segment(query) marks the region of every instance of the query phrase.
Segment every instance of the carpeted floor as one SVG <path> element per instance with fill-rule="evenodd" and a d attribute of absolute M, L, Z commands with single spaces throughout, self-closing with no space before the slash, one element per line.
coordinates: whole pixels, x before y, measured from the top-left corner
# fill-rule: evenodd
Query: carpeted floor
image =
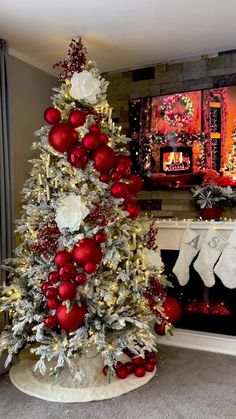
<path fill-rule="evenodd" d="M 119 419 L 197 419 L 236 419 L 236 357 L 178 348 L 162 347 L 160 351 L 160 358 L 157 376 L 145 386 L 113 400 L 80 404 L 63 404 L 46 402 L 26 395 L 14 388 L 6 375 L 0 378 L 0 419 L 7 419 Z"/>

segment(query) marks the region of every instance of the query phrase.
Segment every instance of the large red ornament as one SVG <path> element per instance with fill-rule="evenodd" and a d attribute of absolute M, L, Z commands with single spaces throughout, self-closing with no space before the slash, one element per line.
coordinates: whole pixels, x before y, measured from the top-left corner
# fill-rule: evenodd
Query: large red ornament
<path fill-rule="evenodd" d="M 81 147 L 75 146 L 69 151 L 68 156 L 68 160 L 71 165 L 77 168 L 83 168 L 87 165 L 88 161 L 88 155 L 85 149 Z"/>
<path fill-rule="evenodd" d="M 70 282 L 65 282 L 67 283 L 62 283 L 59 287 L 58 292 L 61 300 L 63 301 L 68 300 L 72 300 L 76 297 L 77 289 L 76 285 L 74 283 Z"/>
<path fill-rule="evenodd" d="M 61 267 L 71 262 L 72 262 L 72 254 L 67 251 L 63 250 L 56 253 L 54 260 L 54 262 L 57 267 Z"/>
<path fill-rule="evenodd" d="M 129 184 L 129 190 L 136 193 L 142 190 L 142 184 L 143 182 L 139 175 L 133 174 L 131 174 L 128 179 L 129 179 L 130 183 Z"/>
<path fill-rule="evenodd" d="M 65 265 L 60 268 L 60 276 L 63 282 L 69 281 L 69 280 L 74 278 L 76 271 L 74 265 L 70 263 Z"/>
<path fill-rule="evenodd" d="M 163 308 L 164 310 L 163 315 L 167 318 L 168 322 L 175 324 L 180 318 L 182 313 L 182 309 L 181 304 L 178 300 L 172 297 L 167 297 L 167 298 L 163 304 Z"/>
<path fill-rule="evenodd" d="M 87 115 L 84 111 L 80 110 L 75 110 L 70 113 L 68 120 L 71 125 L 76 128 L 84 125 L 86 121 L 86 117 Z"/>
<path fill-rule="evenodd" d="M 95 264 L 95 265 L 101 261 L 102 257 L 102 251 L 95 239 L 91 238 L 86 238 L 81 240 L 80 240 L 74 247 L 72 251 L 73 258 L 75 262 L 82 266 L 83 266 L 87 263 L 91 263 Z"/>
<path fill-rule="evenodd" d="M 60 276 L 58 272 L 57 271 L 53 271 L 49 274 L 48 279 L 49 283 L 53 284 L 57 283 L 60 279 Z"/>
<path fill-rule="evenodd" d="M 87 314 L 87 310 L 86 306 L 82 305 L 83 306 L 78 306 L 78 304 L 74 304 L 71 310 L 67 312 L 67 308 L 66 305 L 60 304 L 57 309 L 56 312 L 56 316 L 59 324 L 62 329 L 69 332 L 77 330 L 79 328 L 84 325 L 85 319 L 85 315 Z"/>
<path fill-rule="evenodd" d="M 128 187 L 126 183 L 121 182 L 117 182 L 113 184 L 110 189 L 111 193 L 112 196 L 116 198 L 125 198 L 128 192 Z"/>
<path fill-rule="evenodd" d="M 164 336 L 166 333 L 166 329 L 165 325 L 166 326 L 164 322 L 163 322 L 160 324 L 156 322 L 155 322 L 154 326 L 154 330 L 156 334 L 160 336 Z"/>
<path fill-rule="evenodd" d="M 135 375 L 140 378 L 141 376 L 142 378 L 145 374 L 145 367 L 143 366 L 138 366 L 140 367 L 136 367 L 134 370 Z"/>
<path fill-rule="evenodd" d="M 84 265 L 84 269 L 87 274 L 92 274 L 96 272 L 97 268 L 96 264 L 92 262 L 88 262 Z"/>
<path fill-rule="evenodd" d="M 57 151 L 60 152 L 64 152 L 69 150 L 77 141 L 78 136 L 74 134 L 73 130 L 68 124 L 64 123 L 61 123 L 54 125 L 51 129 L 49 133 L 49 142 L 52 147 Z"/>
<path fill-rule="evenodd" d="M 132 219 L 136 219 L 140 214 L 140 209 L 139 205 L 138 205 L 134 202 L 128 202 L 125 206 L 125 210 L 129 213 L 129 217 Z"/>
<path fill-rule="evenodd" d="M 56 326 L 57 322 L 57 320 L 56 316 L 50 315 L 49 316 L 45 318 L 44 323 L 44 324 L 47 328 L 52 329 Z"/>
<path fill-rule="evenodd" d="M 92 133 L 89 133 L 85 135 L 82 140 L 83 145 L 87 150 L 92 151 L 96 150 L 99 146 L 100 145 L 100 141 L 98 136 Z"/>
<path fill-rule="evenodd" d="M 61 119 L 61 115 L 60 111 L 56 108 L 52 107 L 50 107 L 46 109 L 44 113 L 44 118 L 47 123 L 51 125 L 58 124 Z"/>
<path fill-rule="evenodd" d="M 90 124 L 89 131 L 94 134 L 98 134 L 100 133 L 100 129 L 99 125 L 95 124 L 92 124 L 91 126 Z"/>
<path fill-rule="evenodd" d="M 100 172 L 107 172 L 114 167 L 116 158 L 115 153 L 112 148 L 106 145 L 103 145 L 97 149 L 93 155 L 94 165 L 95 169 Z"/>

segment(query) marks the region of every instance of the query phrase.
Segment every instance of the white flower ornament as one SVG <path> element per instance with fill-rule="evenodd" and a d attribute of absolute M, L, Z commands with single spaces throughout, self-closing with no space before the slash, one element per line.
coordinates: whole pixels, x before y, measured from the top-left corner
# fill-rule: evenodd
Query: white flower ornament
<path fill-rule="evenodd" d="M 68 228 L 71 232 L 78 231 L 80 227 L 81 223 L 86 217 L 89 213 L 89 209 L 81 202 L 81 197 L 76 195 L 69 195 L 61 200 L 58 207 L 56 211 L 56 216 L 55 220 L 60 230 L 64 228 Z"/>
<path fill-rule="evenodd" d="M 95 77 L 92 73 L 84 69 L 81 73 L 75 72 L 71 79 L 71 83 L 70 94 L 74 99 L 86 101 L 88 103 L 94 105 L 97 101 L 97 97 L 101 92 L 101 83 L 99 79 Z"/>

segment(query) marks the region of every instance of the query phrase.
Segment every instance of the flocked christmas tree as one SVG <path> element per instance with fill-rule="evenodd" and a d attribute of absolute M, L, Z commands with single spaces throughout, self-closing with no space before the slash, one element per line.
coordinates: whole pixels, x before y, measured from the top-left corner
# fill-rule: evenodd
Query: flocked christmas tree
<path fill-rule="evenodd" d="M 53 106 L 46 110 L 44 116 L 46 123 L 36 134 L 37 141 L 33 143 L 33 150 L 39 150 L 39 158 L 33 159 L 31 173 L 23 188 L 23 203 L 21 219 L 17 223 L 16 231 L 20 237 L 20 244 L 16 249 L 14 258 L 5 262 L 5 267 L 9 270 L 8 284 L 2 291 L 1 310 L 9 313 L 10 322 L 2 333 L 0 347 L 9 353 L 7 362 L 11 362 L 12 355 L 27 346 L 39 357 L 34 368 L 45 374 L 49 360 L 55 360 L 53 372 L 58 373 L 67 364 L 75 372 L 75 367 L 72 361 L 75 355 L 83 355 L 94 345 L 102 355 L 105 363 L 111 374 L 115 372 L 116 359 L 124 350 L 142 356 L 155 349 L 155 339 L 150 328 L 150 321 L 155 317 L 158 323 L 163 322 L 163 303 L 167 297 L 162 287 L 166 284 L 161 261 L 156 259 L 147 269 L 143 249 L 146 245 L 146 254 L 152 255 L 154 243 L 151 231 L 145 236 L 137 220 L 139 208 L 136 202 L 136 194 L 141 188 L 142 181 L 138 176 L 130 174 L 131 164 L 126 147 L 127 139 L 112 122 L 110 109 L 106 101 L 107 82 L 102 78 L 94 63 L 86 60 L 86 51 L 81 41 L 72 40 L 66 60 L 57 64 L 64 69 L 60 77 L 61 85 L 56 89 L 52 98 Z M 83 373 L 78 362 L 76 366 L 77 374 L 82 380 Z M 122 369 L 121 379 L 126 376 L 127 371 Z"/>
<path fill-rule="evenodd" d="M 234 120 L 232 135 L 232 143 L 230 149 L 227 163 L 225 167 L 224 166 L 224 171 L 228 174 L 234 178 L 236 178 L 236 120 Z"/>

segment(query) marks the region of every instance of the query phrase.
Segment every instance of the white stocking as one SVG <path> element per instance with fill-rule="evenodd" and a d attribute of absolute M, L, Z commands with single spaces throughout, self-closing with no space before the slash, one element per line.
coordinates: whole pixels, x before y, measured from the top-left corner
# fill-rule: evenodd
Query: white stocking
<path fill-rule="evenodd" d="M 221 256 L 214 269 L 215 274 L 220 278 L 224 286 L 230 289 L 236 288 L 236 229 L 235 229 L 227 241 L 228 242 L 228 246 L 224 249 Z"/>
<path fill-rule="evenodd" d="M 197 254 L 200 248 L 202 242 L 202 238 L 199 234 L 188 228 L 184 232 L 181 241 L 180 246 L 180 250 L 178 258 L 173 269 L 173 272 L 176 276 L 181 286 L 183 286 L 187 284 L 189 280 L 189 268 L 192 261 Z"/>
<path fill-rule="evenodd" d="M 221 253 L 224 249 L 227 244 L 226 240 L 221 236 L 214 230 L 210 229 L 207 233 L 205 237 L 198 257 L 194 263 L 194 269 L 198 272 L 202 279 L 206 287 L 212 287 L 215 283 L 215 279 L 213 271 L 214 266 Z"/>

